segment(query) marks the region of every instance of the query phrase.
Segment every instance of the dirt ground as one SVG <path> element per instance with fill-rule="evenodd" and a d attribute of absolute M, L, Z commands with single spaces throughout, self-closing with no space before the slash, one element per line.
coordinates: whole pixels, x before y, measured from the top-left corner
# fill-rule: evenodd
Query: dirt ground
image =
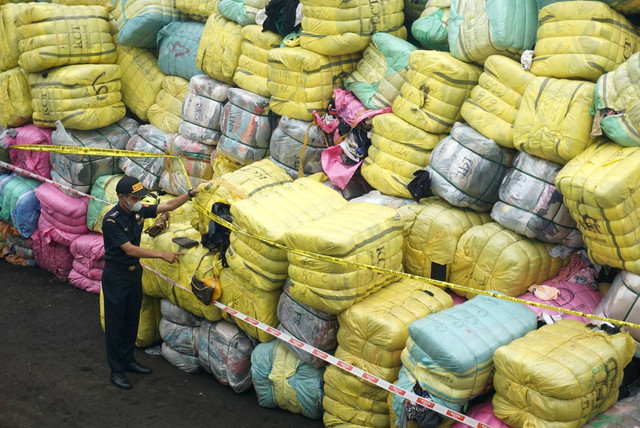
<path fill-rule="evenodd" d="M 240 395 L 219 384 L 209 373 L 190 375 L 172 366 L 161 356 L 151 356 L 136 350 L 137 361 L 152 368 L 154 373 L 148 376 L 127 374 L 134 386 L 132 390 L 121 390 L 110 383 L 102 330 L 99 324 L 99 297 L 77 289 L 66 282 L 56 282 L 51 274 L 38 268 L 16 267 L 0 259 L 0 428 L 35 427 L 186 427 L 321 427 L 322 423 L 278 409 L 266 409 L 259 406 L 254 390 Z"/>

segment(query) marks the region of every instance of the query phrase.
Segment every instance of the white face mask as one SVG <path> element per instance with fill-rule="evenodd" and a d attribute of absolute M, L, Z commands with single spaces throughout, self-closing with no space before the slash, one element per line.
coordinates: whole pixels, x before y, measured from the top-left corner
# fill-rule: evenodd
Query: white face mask
<path fill-rule="evenodd" d="M 140 201 L 138 201 L 132 204 L 129 204 L 129 210 L 133 212 L 137 212 L 141 210 L 142 206 L 142 202 Z"/>

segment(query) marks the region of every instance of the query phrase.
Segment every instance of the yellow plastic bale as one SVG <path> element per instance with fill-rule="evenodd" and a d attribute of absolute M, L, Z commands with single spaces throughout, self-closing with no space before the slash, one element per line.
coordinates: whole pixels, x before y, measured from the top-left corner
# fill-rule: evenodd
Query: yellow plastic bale
<path fill-rule="evenodd" d="M 162 84 L 165 76 L 159 68 L 157 59 L 149 50 L 122 46 L 117 46 L 117 59 L 116 63 L 120 66 L 122 74 L 121 81 L 121 89 L 123 101 L 127 108 L 143 121 L 148 121 L 147 112 L 154 103 L 159 93 L 162 88 Z"/>
<path fill-rule="evenodd" d="M 493 140 L 502 146 L 510 148 L 514 147 L 513 129 L 522 100 L 523 94 L 528 85 L 535 77 L 532 73 L 525 71 L 518 62 L 499 55 L 492 55 L 484 62 L 484 71 L 480 76 L 478 84 L 471 92 L 469 97 L 462 106 L 461 114 L 465 121 L 484 136 Z"/>
<path fill-rule="evenodd" d="M 407 80 L 401 88 L 401 93 L 395 100 L 393 106 L 393 113 L 413 125 L 427 132 L 438 134 L 448 133 L 461 116 L 460 111 L 462 105 L 478 82 L 482 69 L 474 65 L 466 63 L 454 58 L 450 53 L 434 51 L 417 50 L 411 53 L 409 60 L 409 70 L 407 74 Z"/>
<path fill-rule="evenodd" d="M 360 52 L 366 48 L 374 32 L 386 32 L 406 40 L 407 31 L 404 25 L 404 0 L 388 0 L 381 2 L 369 0 L 302 0 L 302 32 L 300 38 L 300 46 L 323 55 L 342 55 Z"/>
<path fill-rule="evenodd" d="M 161 299 L 143 294 L 135 346 L 139 348 L 147 347 L 162 340 L 159 330 L 159 324 L 162 317 L 160 306 Z M 100 315 L 100 320 L 103 331 L 105 330 L 104 313 L 104 296 L 101 288 L 99 295 Z"/>
<path fill-rule="evenodd" d="M 116 60 L 116 52 L 109 22 L 110 18 L 108 10 L 101 6 L 71 6 L 38 4 L 22 10 L 16 15 L 15 22 L 18 31 L 20 55 L 19 63 L 27 72 L 38 72 L 54 67 L 75 64 L 113 64 Z"/>
<path fill-rule="evenodd" d="M 431 151 L 445 136 L 444 134 L 431 134 L 405 121 L 393 113 L 374 116 L 372 120 L 372 144 L 361 168 L 362 176 L 376 189 L 387 195 L 409 198 L 412 196 L 406 187 L 414 177 L 413 172 L 422 169 L 428 165 Z"/>
<path fill-rule="evenodd" d="M 237 234 L 232 234 L 233 243 L 229 246 L 226 257 L 229 268 L 233 269 L 238 275 L 242 279 L 256 288 L 266 291 L 272 291 L 280 289 L 283 285 L 287 278 L 287 270 L 289 264 L 285 256 L 281 261 L 277 259 L 278 255 L 282 259 L 283 253 L 276 249 L 270 248 L 265 244 L 255 239 L 251 240 L 254 244 L 249 244 L 239 239 Z M 276 259 L 271 259 L 263 253 L 273 253 L 275 249 Z M 260 246 L 265 247 L 263 251 L 258 251 Z"/>
<path fill-rule="evenodd" d="M 623 370 L 632 359 L 635 347 L 633 339 L 625 332 L 612 335 L 592 329 L 581 322 L 572 320 L 562 320 L 557 323 L 545 326 L 498 349 L 494 354 L 495 374 L 493 383 L 496 390 L 493 400 L 494 414 L 511 426 L 542 427 L 580 427 L 597 414 L 604 412 L 617 401 L 619 389 L 623 376 Z"/>
<path fill-rule="evenodd" d="M 0 73 L 0 124 L 4 127 L 15 127 L 23 125 L 31 121 L 33 111 L 31 105 L 31 99 L 30 90 L 26 74 L 21 68 L 15 68 L 10 70 Z"/>
<path fill-rule="evenodd" d="M 513 130 L 513 140 L 515 148 L 530 154 L 556 163 L 565 164 L 571 159 L 586 149 L 586 147 L 596 142 L 597 138 L 590 136 L 593 117 L 590 113 L 593 102 L 595 85 L 589 82 L 537 77 L 526 88 L 515 122 Z"/>
<path fill-rule="evenodd" d="M 41 127 L 55 127 L 55 121 L 60 120 L 66 129 L 91 130 L 100 128 L 113 124 L 124 117 L 126 110 L 122 101 L 120 80 L 121 76 L 120 67 L 114 64 L 109 65 L 103 64 L 72 65 L 53 69 L 45 73 L 30 73 L 29 82 L 31 92 L 34 124 Z"/>
<path fill-rule="evenodd" d="M 0 71 L 6 71 L 18 66 L 18 61 L 20 54 L 18 43 L 19 43 L 19 37 L 15 19 L 18 13 L 32 6 L 23 3 L 13 4 L 10 3 L 0 7 L 0 36 L 0 52 L 3 52 L 0 56 Z"/>
<path fill-rule="evenodd" d="M 549 253 L 553 246 L 536 240 L 523 237 L 493 222 L 469 228 L 460 238 L 450 269 L 449 280 L 453 283 L 483 290 L 494 290 L 513 297 L 521 296 L 532 284 L 539 284 L 556 276 L 564 264 L 564 259 L 557 257 L 552 257 Z M 474 296 L 472 292 L 467 293 L 455 291 L 457 294 L 470 298 Z"/>
<path fill-rule="evenodd" d="M 241 47 L 241 53 L 238 60 L 238 66 L 234 73 L 233 80 L 236 85 L 241 88 L 266 97 L 270 97 L 270 93 L 267 82 L 268 76 L 268 50 L 279 48 L 282 37 L 278 34 L 268 31 L 262 32 L 263 27 L 259 25 L 247 25 L 241 29 L 243 40 Z"/>
<path fill-rule="evenodd" d="M 223 292 L 220 301 L 224 304 L 251 317 L 267 324 L 276 328 L 279 322 L 277 316 L 277 306 L 280 294 L 280 290 L 266 291 L 258 289 L 247 283 L 235 274 L 232 269 L 222 269 L 220 278 L 222 285 Z M 253 325 L 223 312 L 222 315 L 226 320 L 236 323 L 246 333 L 264 343 L 274 340 L 274 336 L 264 332 Z"/>
<path fill-rule="evenodd" d="M 323 217 L 318 220 L 304 223 L 298 227 L 290 229 L 284 236 L 286 247 L 328 255 L 346 260 L 394 270 L 402 270 L 402 224 L 399 216 L 394 209 L 388 207 L 363 203 L 351 203 L 346 206 Z M 294 300 L 330 314 L 340 313 L 390 282 L 395 281 L 394 277 L 346 265 L 342 265 L 305 256 L 289 253 L 289 276 L 291 280 L 290 294 Z"/>
<path fill-rule="evenodd" d="M 640 149 L 636 147 L 622 147 L 614 143 L 609 142 L 591 146 L 567 164 L 556 176 L 556 186 L 563 196 L 563 200 L 577 224 L 587 247 L 589 258 L 599 264 L 603 264 L 640 274 L 640 209 L 640 185 Z"/>
<path fill-rule="evenodd" d="M 206 22 L 210 15 L 217 13 L 217 6 L 218 0 L 175 0 L 175 6 L 177 10 L 182 12 L 195 21 Z"/>
<path fill-rule="evenodd" d="M 115 6 L 114 2 L 111 0 L 52 0 L 51 3 L 56 4 L 60 4 L 70 6 L 86 5 L 87 6 L 100 6 L 104 7 L 109 11 L 113 10 Z"/>
<path fill-rule="evenodd" d="M 360 58 L 359 54 L 328 56 L 322 55 L 300 47 L 288 47 L 284 48 L 273 49 L 268 52 L 268 87 L 271 94 L 270 106 L 275 113 L 301 120 L 310 121 L 314 119 L 312 113 L 315 109 L 320 114 L 326 111 L 328 103 L 332 97 L 334 88 L 341 87 L 344 81 L 354 70 Z"/>
<path fill-rule="evenodd" d="M 610 8 L 606 3 L 598 1 L 567 1 L 553 3 L 542 8 L 539 13 L 539 25 L 531 70 L 535 75 L 595 81 L 603 74 L 614 70 L 634 53 L 640 51 L 640 37 L 633 25 L 622 15 Z"/>
<path fill-rule="evenodd" d="M 165 76 L 162 82 L 162 88 L 158 93 L 154 104 L 149 107 L 147 113 L 148 119 L 150 123 L 166 133 L 177 133 L 182 119 L 181 113 L 184 100 L 189 92 L 189 82 L 181 77 L 173 76 Z"/>
<path fill-rule="evenodd" d="M 207 21 L 199 44 L 196 61 L 199 69 L 211 77 L 222 82 L 232 84 L 234 74 L 237 68 L 243 42 L 242 27 L 234 22 L 226 19 L 220 15 L 216 14 L 212 14 Z"/>
<path fill-rule="evenodd" d="M 472 227 L 484 224 L 491 221 L 489 213 L 481 213 L 468 209 L 455 207 L 440 199 L 432 198 L 423 203 L 403 206 L 399 211 L 406 220 L 404 232 L 404 267 L 407 272 L 414 274 L 445 281 L 449 281 L 449 274 L 458 242 L 461 236 Z"/>

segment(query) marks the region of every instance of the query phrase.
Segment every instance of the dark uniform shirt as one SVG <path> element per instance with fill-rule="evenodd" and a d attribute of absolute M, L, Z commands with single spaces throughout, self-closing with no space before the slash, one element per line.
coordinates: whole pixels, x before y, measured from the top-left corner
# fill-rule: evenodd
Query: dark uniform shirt
<path fill-rule="evenodd" d="M 129 256 L 119 247 L 127 242 L 139 247 L 145 218 L 155 218 L 157 214 L 157 205 L 143 206 L 140 211 L 128 213 L 117 203 L 105 216 L 103 220 L 102 226 L 105 248 L 105 256 L 104 258 L 106 262 L 128 265 L 134 265 L 140 262 L 138 258 Z"/>

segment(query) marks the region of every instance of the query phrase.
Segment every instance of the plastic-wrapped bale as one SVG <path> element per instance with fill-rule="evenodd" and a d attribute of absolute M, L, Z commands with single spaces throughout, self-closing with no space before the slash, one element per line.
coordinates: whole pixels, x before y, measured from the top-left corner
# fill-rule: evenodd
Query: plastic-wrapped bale
<path fill-rule="evenodd" d="M 424 168 L 429 164 L 429 160 L 433 149 L 445 136 L 444 134 L 432 134 L 405 121 L 393 113 L 374 116 L 372 120 L 371 145 L 368 150 L 368 154 L 363 163 L 361 169 L 362 176 L 375 188 L 388 195 L 410 198 L 411 194 L 406 186 L 414 179 L 414 172 Z"/>
<path fill-rule="evenodd" d="M 148 296 L 143 294 L 135 346 L 139 348 L 147 347 L 162 340 L 159 331 L 159 324 L 162 317 L 160 306 L 161 306 L 161 299 Z M 104 332 L 104 298 L 102 290 L 100 290 L 100 320 Z"/>
<path fill-rule="evenodd" d="M 302 32 L 300 36 L 300 46 L 323 55 L 341 55 L 358 53 L 364 50 L 371 40 L 372 34 L 378 32 L 389 33 L 406 40 L 407 33 L 404 23 L 404 0 L 390 0 L 382 2 L 376 2 L 369 0 L 346 1 L 342 0 L 302 0 Z"/>
<path fill-rule="evenodd" d="M 402 279 L 372 294 L 339 315 L 338 346 L 335 357 L 390 382 L 396 381 L 401 365 L 401 354 L 407 342 L 409 325 L 417 320 L 453 306 L 453 300 L 444 290 L 421 281 Z M 377 386 L 356 378 L 331 365 L 325 373 L 325 396 L 323 403 L 325 410 L 324 421 L 326 426 L 336 426 L 342 423 L 352 423 L 356 425 L 385 428 L 390 426 L 389 413 L 387 405 L 387 391 L 381 389 Z M 351 389 L 357 385 L 357 389 Z"/>
<path fill-rule="evenodd" d="M 392 270 L 402 270 L 402 224 L 396 210 L 387 207 L 363 203 L 350 203 L 346 206 L 315 221 L 310 221 L 288 231 L 284 238 L 288 247 L 337 257 L 347 261 L 362 263 Z M 290 292 L 292 297 L 299 302 L 328 313 L 337 314 L 347 309 L 373 292 L 395 280 L 392 276 L 303 256 L 288 252 L 289 267 L 288 272 L 291 282 Z"/>
<path fill-rule="evenodd" d="M 289 293 L 290 283 L 288 279 L 279 298 L 277 310 L 277 317 L 281 324 L 279 329 L 316 348 L 332 355 L 337 346 L 338 321 L 336 315 L 326 313 L 295 301 Z M 325 361 L 294 346 L 283 340 L 283 344 L 303 362 L 318 368 L 327 364 Z"/>
<path fill-rule="evenodd" d="M 417 48 L 406 41 L 386 33 L 375 33 L 372 37 L 371 42 L 363 54 L 363 59 L 359 61 L 356 69 L 344 83 L 345 89 L 352 91 L 365 106 L 370 109 L 379 109 L 391 106 L 399 93 L 402 86 L 405 81 L 405 76 L 409 67 L 409 54 Z"/>
<path fill-rule="evenodd" d="M 167 25 L 175 21 L 187 21 L 188 17 L 176 8 L 176 2 L 173 0 L 118 0 L 113 13 L 117 23 L 119 43 L 125 46 L 156 49 L 157 35 L 160 30 Z"/>
<path fill-rule="evenodd" d="M 198 361 L 198 357 L 180 352 L 172 348 L 166 341 L 161 344 L 161 355 L 170 363 L 181 370 L 193 374 L 200 372 L 201 369 Z"/>
<path fill-rule="evenodd" d="M 37 266 L 30 239 L 29 238 L 25 238 L 19 235 L 11 235 L 6 236 L 5 248 L 0 253 L 0 258 L 3 258 L 11 264 L 25 266 Z"/>
<path fill-rule="evenodd" d="M 186 310 L 175 305 L 166 299 L 161 299 L 160 307 L 162 316 L 167 321 L 184 326 L 197 327 L 201 326 L 201 319 Z M 198 348 L 197 344 L 194 344 L 194 350 Z"/>
<path fill-rule="evenodd" d="M 218 12 L 226 18 L 238 23 L 243 26 L 247 26 L 255 23 L 256 14 L 268 4 L 270 0 L 219 0 L 217 7 Z"/>
<path fill-rule="evenodd" d="M 147 113 L 149 109 L 155 102 L 156 98 L 162 87 L 162 83 L 165 76 L 160 69 L 157 58 L 149 50 L 118 45 L 117 50 L 117 63 L 120 67 L 122 75 L 121 80 L 121 87 L 122 99 L 127 108 L 143 121 L 148 121 Z"/>
<path fill-rule="evenodd" d="M 572 310 L 592 315 L 604 296 L 597 289 L 598 282 L 597 280 L 598 272 L 588 259 L 579 252 L 575 252 L 570 261 L 560 272 L 557 276 L 540 284 L 542 286 L 551 287 L 559 292 L 555 300 L 543 300 L 535 295 L 537 285 L 532 286 L 534 292 L 528 291 L 522 295 L 521 299 Z M 527 306 L 537 314 L 539 320 L 549 323 L 561 318 L 572 319 L 588 323 L 592 321 L 588 318 L 559 312 L 534 306 Z M 546 293 L 543 287 L 541 292 Z"/>
<path fill-rule="evenodd" d="M 33 112 L 31 104 L 31 96 L 26 74 L 21 68 L 15 68 L 0 73 L 0 125 L 7 127 L 11 127 L 20 126 L 30 122 Z"/>
<path fill-rule="evenodd" d="M 198 359 L 202 368 L 213 375 L 221 384 L 230 386 L 236 393 L 242 393 L 252 386 L 251 372 L 251 355 L 254 349 L 254 345 L 250 338 L 234 324 L 223 320 L 215 323 L 203 320 L 198 331 Z"/>
<path fill-rule="evenodd" d="M 529 238 L 535 238 L 548 243 L 559 244 L 574 248 L 584 246 L 581 234 L 567 207 L 563 202 L 562 196 L 555 186 L 554 181 L 562 166 L 530 155 L 521 151 L 514 159 L 512 168 L 505 175 L 499 190 L 499 200 L 494 206 L 491 213 L 492 218 L 503 226 Z"/>
<path fill-rule="evenodd" d="M 484 71 L 480 76 L 478 84 L 471 92 L 469 97 L 462 106 L 461 112 L 462 116 L 467 123 L 482 134 L 504 147 L 510 148 L 514 147 L 513 129 L 524 92 L 530 82 L 534 79 L 535 75 L 524 70 L 519 63 L 503 56 L 497 55 L 492 55 L 484 62 Z"/>
<path fill-rule="evenodd" d="M 511 426 L 545 426 L 570 427 L 581 426 L 594 416 L 606 410 L 616 402 L 625 366 L 631 361 L 635 347 L 633 339 L 625 332 L 614 334 L 602 332 L 575 320 L 562 320 L 557 323 L 545 326 L 497 350 L 494 355 L 495 372 L 493 384 L 496 390 L 493 401 L 495 415 Z M 531 401 L 530 397 L 536 397 L 535 402 Z"/>
<path fill-rule="evenodd" d="M 449 51 L 448 26 L 448 22 L 451 4 L 451 0 L 428 0 L 418 19 L 414 21 L 411 27 L 411 34 L 422 47 L 428 50 Z"/>
<path fill-rule="evenodd" d="M 596 137 L 591 136 L 593 117 L 590 112 L 593 105 L 595 84 L 589 82 L 537 77 L 527 86 L 514 124 L 513 133 L 514 146 L 519 150 L 556 163 L 565 164 L 574 157 L 585 150 L 588 146 L 598 141 Z"/>
<path fill-rule="evenodd" d="M 95 233 L 89 233 L 80 236 L 70 244 L 70 251 L 74 258 L 71 271 L 68 279 L 70 284 L 78 288 L 94 294 L 100 294 L 101 286 L 102 273 L 104 269 L 104 243 L 102 235 Z"/>
<path fill-rule="evenodd" d="M 159 187 L 159 180 L 164 167 L 164 158 L 160 157 L 121 157 L 119 163 L 121 169 L 129 176 L 138 178 L 145 188 L 156 191 Z M 126 144 L 126 149 L 129 150 L 148 153 L 164 154 L 172 136 L 164 132 L 152 125 L 141 125 L 138 130 L 138 134 L 134 135 Z"/>
<path fill-rule="evenodd" d="M 177 10 L 185 14 L 195 21 L 206 22 L 209 16 L 217 12 L 217 6 L 218 0 L 175 0 L 175 6 Z"/>
<path fill-rule="evenodd" d="M 396 209 L 398 209 L 406 205 L 415 203 L 416 202 L 412 199 L 392 196 L 384 194 L 377 190 L 373 190 L 363 195 L 350 199 L 350 202 L 363 202 L 378 205 L 390 207 Z"/>
<path fill-rule="evenodd" d="M 19 40 L 18 44 L 20 51 L 19 64 L 28 72 L 36 73 L 55 67 L 76 64 L 114 64 L 117 56 L 116 49 L 111 32 L 109 12 L 106 8 L 99 6 L 74 6 L 38 4 L 20 11 L 15 18 Z"/>
<path fill-rule="evenodd" d="M 623 269 L 640 274 L 640 224 L 638 220 L 638 209 L 640 202 L 638 171 L 640 164 L 640 149 L 633 147 L 623 147 L 610 142 L 590 146 L 566 165 L 558 174 L 555 182 L 558 189 L 563 196 L 563 200 L 577 224 L 587 248 L 589 258 L 595 263 Z"/>
<path fill-rule="evenodd" d="M 0 174 L 0 220 L 10 223 L 16 228 L 21 235 L 28 238 L 38 228 L 38 221 L 40 214 L 40 203 L 35 193 L 36 188 L 42 183 L 33 179 L 23 177 L 13 173 L 11 174 Z"/>
<path fill-rule="evenodd" d="M 242 164 L 247 164 L 262 159 L 268 154 L 273 122 L 269 109 L 269 99 L 239 88 L 231 88 L 229 92 L 229 102 L 225 105 L 221 121 L 222 135 L 217 147 L 217 152 L 225 155 Z"/>
<path fill-rule="evenodd" d="M 218 253 L 208 252 L 208 250 L 200 245 L 192 248 L 185 248 L 172 241 L 176 237 L 184 237 L 198 241 L 202 238 L 199 233 L 187 224 L 175 222 L 161 234 L 152 239 L 148 234 L 142 234 L 141 247 L 163 251 L 180 252 L 184 254 L 177 263 L 169 264 L 157 259 L 143 259 L 143 263 L 179 284 L 181 288 L 175 286 L 147 269 L 143 270 L 142 284 L 144 293 L 149 296 L 165 298 L 175 305 L 188 311 L 196 316 L 204 318 L 210 321 L 217 321 L 221 319 L 220 309 L 212 305 L 205 305 L 190 292 L 191 288 L 191 280 L 194 274 L 201 279 L 212 275 L 212 270 L 206 271 L 213 267 L 213 272 L 219 272 L 221 266 Z M 196 270 L 200 262 L 200 267 Z"/>
<path fill-rule="evenodd" d="M 412 52 L 409 58 L 409 70 L 406 76 L 406 81 L 402 86 L 400 95 L 396 98 L 393 104 L 393 113 L 413 125 L 427 132 L 437 134 L 448 133 L 461 116 L 461 106 L 469 96 L 473 88 L 477 85 L 479 77 L 482 71 L 480 67 L 460 61 L 447 52 L 417 50 Z"/>
<path fill-rule="evenodd" d="M 301 361 L 279 341 L 259 344 L 251 354 L 251 374 L 259 405 L 268 408 L 274 408 L 279 407 L 293 413 L 299 413 L 311 419 L 320 419 L 323 413 L 322 404 L 323 389 L 322 383 L 324 368 L 316 368 Z"/>
<path fill-rule="evenodd" d="M 640 322 L 640 305 L 638 302 L 640 295 L 640 275 L 635 274 L 628 271 L 621 271 L 615 278 L 609 291 L 592 313 L 600 316 L 635 323 Z M 637 329 L 621 327 L 635 339 L 635 353 L 640 355 L 640 333 Z"/>
<path fill-rule="evenodd" d="M 510 428 L 509 426 L 495 416 L 492 401 L 492 397 L 483 402 L 472 406 L 470 408 L 465 414 L 468 416 L 493 428 Z M 465 428 L 469 425 L 461 422 L 455 422 L 450 428 Z"/>
<path fill-rule="evenodd" d="M 536 32 L 538 28 L 538 12 L 536 0 L 523 0 L 515 2 L 508 0 L 491 1 L 487 0 L 452 0 L 448 22 L 448 29 L 449 45 L 452 55 L 461 60 L 469 62 L 484 63 L 489 56 L 496 54 L 518 59 L 523 51 L 531 48 L 536 42 Z"/>
<path fill-rule="evenodd" d="M 159 91 L 154 104 L 150 106 L 147 112 L 149 122 L 164 132 L 169 133 L 178 133 L 182 119 L 181 117 L 182 107 L 189 92 L 189 82 L 181 77 L 171 76 L 165 76 L 162 85 L 162 89 Z"/>
<path fill-rule="evenodd" d="M 448 282 L 451 267 L 459 239 L 471 227 L 487 223 L 491 220 L 487 213 L 479 213 L 469 209 L 454 207 L 445 201 L 433 198 L 423 203 L 402 207 L 399 211 L 405 222 L 404 234 L 403 263 L 405 270 L 409 273 Z"/>
<path fill-rule="evenodd" d="M 117 159 L 111 156 L 78 155 L 51 152 L 50 156 L 51 166 L 51 175 L 53 180 L 63 185 L 88 194 L 97 177 L 122 173 Z M 104 149 L 124 149 L 128 141 L 137 133 L 139 125 L 134 119 L 124 118 L 114 124 L 94 131 L 67 131 L 60 121 L 55 122 L 57 127 L 51 137 L 53 144 L 74 147 L 82 147 Z"/>
<path fill-rule="evenodd" d="M 112 204 L 116 203 L 118 199 L 115 190 L 117 183 L 124 175 L 113 175 L 111 176 L 102 176 L 97 178 L 91 190 L 91 196 L 99 200 L 90 199 L 88 203 L 87 216 L 87 227 L 92 231 L 102 233 L 102 221 L 107 212 L 112 208 Z M 105 204 L 99 201 L 105 201 L 110 203 Z"/>
<path fill-rule="evenodd" d="M 633 395 L 618 401 L 605 412 L 589 420 L 586 425 L 583 426 L 586 428 L 609 428 L 638 426 L 640 422 L 640 393 L 637 392 Z"/>
<path fill-rule="evenodd" d="M 209 160 L 215 147 L 187 139 L 180 135 L 175 135 L 171 140 L 167 146 L 166 152 L 171 155 L 177 156 L 181 159 L 170 158 L 166 158 L 164 162 L 164 169 L 160 177 L 159 186 L 165 191 L 174 195 L 181 195 L 211 179 L 213 170 Z M 188 177 L 186 177 L 182 167 L 183 165 Z"/>
<path fill-rule="evenodd" d="M 283 116 L 279 122 L 271 137 L 270 146 L 270 159 L 287 172 L 294 179 L 300 177 L 300 169 L 305 177 L 322 171 L 321 158 L 321 153 L 328 146 L 322 129 L 312 123 Z"/>
<path fill-rule="evenodd" d="M 193 76 L 203 74 L 196 66 L 196 58 L 198 47 L 204 28 L 204 24 L 196 22 L 172 22 L 160 30 L 157 37 L 158 51 L 158 65 L 163 73 L 167 75 L 178 76 L 190 81 Z"/>
<path fill-rule="evenodd" d="M 160 322 L 160 333 L 165 344 L 172 348 L 173 350 L 183 354 L 196 357 L 196 363 L 197 361 L 197 346 L 198 342 L 197 335 L 198 329 L 193 326 L 185 326 L 169 321 L 164 316 Z"/>
<path fill-rule="evenodd" d="M 101 128 L 113 124 L 124 117 L 126 110 L 122 100 L 120 80 L 121 76 L 120 67 L 116 64 L 87 64 L 61 67 L 42 73 L 30 73 L 29 80 L 33 111 L 33 124 L 43 127 L 55 127 L 55 121 L 60 120 L 67 129 L 89 130 Z"/>
<path fill-rule="evenodd" d="M 450 282 L 481 290 L 494 290 L 516 298 L 522 294 L 533 284 L 539 284 L 556 276 L 564 264 L 564 259 L 560 257 L 553 257 L 550 252 L 554 246 L 533 239 L 529 239 L 508 230 L 496 223 L 491 222 L 483 225 L 475 226 L 466 231 L 459 239 L 449 275 Z M 475 293 L 456 292 L 470 299 Z"/>
<path fill-rule="evenodd" d="M 41 231 L 43 238 L 52 240 L 63 245 L 70 246 L 79 236 L 87 233 L 86 215 L 88 207 L 88 199 L 72 197 L 64 193 L 51 183 L 44 183 L 37 187 L 35 192 L 41 206 L 40 215 L 38 222 L 38 229 Z"/>
<path fill-rule="evenodd" d="M 640 146 L 640 129 L 638 125 L 640 118 L 640 95 L 636 89 L 640 79 L 640 53 L 636 53 L 614 71 L 602 75 L 597 81 L 594 99 L 594 107 L 597 119 L 594 124 L 610 138 L 622 146 Z"/>
<path fill-rule="evenodd" d="M 182 119 L 179 129 L 179 133 L 185 138 L 205 144 L 212 145 L 217 145 L 221 135 L 220 122 L 223 112 L 224 104 L 228 99 L 230 86 L 225 83 L 219 82 L 205 75 L 198 75 L 191 78 L 189 85 L 189 94 L 185 97 L 182 109 Z"/>
<path fill-rule="evenodd" d="M 241 46 L 241 52 L 238 61 L 238 65 L 233 76 L 233 81 L 238 87 L 263 96 L 267 97 L 271 96 L 268 85 L 268 50 L 279 48 L 282 38 L 280 35 L 269 31 L 263 31 L 262 25 L 248 25 L 242 28 L 241 32 L 243 39 Z"/>
<path fill-rule="evenodd" d="M 37 265 L 43 269 L 52 273 L 57 277 L 61 279 L 67 279 L 72 269 L 73 257 L 68 246 L 57 243 L 52 240 L 45 238 L 42 234 L 40 230 L 35 230 L 29 239 Z"/>
<path fill-rule="evenodd" d="M 617 11 L 624 14 L 634 14 L 640 12 L 640 1 L 636 0 L 602 0 Z M 565 0 L 537 0 L 538 8 L 541 9 L 546 6 L 553 3 Z"/>
<path fill-rule="evenodd" d="M 473 209 L 477 211 L 489 211 L 498 199 L 500 185 L 504 176 L 511 164 L 511 155 L 493 141 L 483 136 L 468 125 L 458 122 L 453 128 L 450 135 L 441 141 L 432 151 L 427 170 L 430 174 L 431 184 L 433 192 L 455 206 Z"/>
<path fill-rule="evenodd" d="M 225 83 L 232 84 L 234 74 L 238 66 L 238 61 L 240 56 L 243 39 L 241 26 L 217 14 L 212 14 L 207 21 L 197 52 L 197 63 L 198 69 L 215 79 Z"/>
<path fill-rule="evenodd" d="M 355 69 L 361 56 L 356 54 L 333 56 L 326 56 L 299 47 L 275 48 L 268 52 L 268 88 L 271 94 L 270 104 L 273 111 L 282 116 L 288 116 L 296 119 L 309 121 L 313 120 L 312 111 L 316 111 L 321 114 L 327 111 L 328 104 L 333 95 L 334 88 L 340 87 L 344 81 Z"/>
<path fill-rule="evenodd" d="M 7 71 L 18 66 L 18 60 L 20 55 L 19 44 L 20 39 L 15 21 L 16 16 L 22 11 L 34 6 L 21 3 L 15 4 L 6 4 L 1 6 L 0 11 L 0 34 L 4 35 L 0 39 L 0 51 L 4 52 L 0 60 L 0 71 Z M 0 5 L 4 2 L 0 1 Z"/>
<path fill-rule="evenodd" d="M 230 208 L 235 223 L 239 228 L 280 244 L 285 244 L 285 235 L 289 230 L 311 221 L 319 219 L 349 204 L 340 195 L 322 184 L 310 179 L 303 178 L 290 183 L 283 184 L 258 193 L 248 199 L 237 201 Z M 233 273 L 228 285 L 223 284 L 224 293 L 221 299 L 224 303 L 274 327 L 277 325 L 277 304 L 281 288 L 288 276 L 289 264 L 286 251 L 268 245 L 256 239 L 232 232 L 227 258 L 230 269 Z M 272 336 L 240 321 L 239 326 L 249 334 L 263 341 L 273 340 Z M 273 212 L 278 212 L 279 216 L 273 216 Z"/>
<path fill-rule="evenodd" d="M 535 55 L 530 69 L 535 75 L 561 78 L 589 80 L 594 82 L 603 74 L 614 70 L 636 52 L 640 50 L 640 37 L 633 25 L 622 15 L 616 12 L 605 3 L 598 1 L 566 1 L 551 4 L 541 9 L 539 13 L 540 26 L 537 31 L 537 40 L 534 51 Z"/>
<path fill-rule="evenodd" d="M 409 376 L 416 380 L 421 389 L 427 392 L 432 400 L 458 412 L 466 402 L 491 390 L 494 370 L 494 353 L 500 348 L 536 329 L 536 315 L 523 305 L 516 303 L 483 296 L 477 296 L 469 301 L 413 322 L 409 327 L 409 337 L 401 357 L 404 369 Z M 406 418 L 401 397 L 394 397 L 394 409 L 399 418 Z"/>
<path fill-rule="evenodd" d="M 9 149 L 9 154 L 12 166 L 13 165 L 46 178 L 51 178 L 51 171 L 50 156 L 48 152 L 43 152 L 12 149 L 11 146 L 18 145 L 51 145 L 52 130 L 40 128 L 32 124 L 25 126 L 13 129 L 9 129 L 0 134 L 0 146 Z"/>
<path fill-rule="evenodd" d="M 54 4 L 75 5 L 102 6 L 106 8 L 110 11 L 114 9 L 116 4 L 111 0 L 53 0 L 50 2 Z"/>

